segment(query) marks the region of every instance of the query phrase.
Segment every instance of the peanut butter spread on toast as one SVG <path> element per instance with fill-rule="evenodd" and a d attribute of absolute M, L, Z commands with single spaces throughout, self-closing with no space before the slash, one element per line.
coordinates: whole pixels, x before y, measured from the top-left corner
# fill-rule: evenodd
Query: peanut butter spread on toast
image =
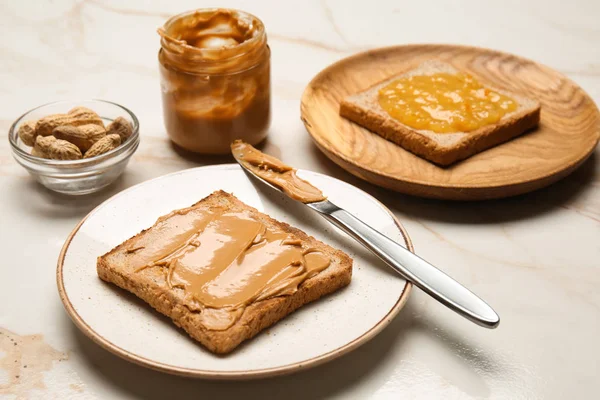
<path fill-rule="evenodd" d="M 130 264 L 137 273 L 150 268 L 163 268 L 169 290 L 184 290 L 186 307 L 201 314 L 203 323 L 209 330 L 225 330 L 235 323 L 247 306 L 255 302 L 278 296 L 290 295 L 297 291 L 300 284 L 328 267 L 331 261 L 326 254 L 309 246 L 289 233 L 275 227 L 267 226 L 247 211 L 238 212 L 216 207 L 209 209 L 193 207 L 172 212 L 160 218 L 147 234 L 129 243 L 127 250 L 130 255 Z"/>

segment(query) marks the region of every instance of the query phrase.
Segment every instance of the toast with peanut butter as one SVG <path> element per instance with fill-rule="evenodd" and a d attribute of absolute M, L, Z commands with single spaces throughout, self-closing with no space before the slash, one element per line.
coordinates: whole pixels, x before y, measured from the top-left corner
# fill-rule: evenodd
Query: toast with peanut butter
<path fill-rule="evenodd" d="M 428 61 L 413 69 L 380 82 L 357 94 L 346 97 L 340 104 L 340 115 L 362 126 L 409 151 L 438 165 L 447 166 L 516 137 L 539 124 L 540 116 L 540 104 L 537 100 L 489 86 L 443 62 L 437 61 Z"/>
<path fill-rule="evenodd" d="M 97 272 L 100 278 L 133 293 L 161 313 L 169 317 L 192 337 L 214 353 L 229 353 L 244 341 L 251 338 L 305 304 L 348 285 L 352 275 L 352 259 L 342 251 L 333 248 L 289 225 L 275 220 L 240 201 L 232 195 L 218 190 L 191 207 L 174 211 L 159 218 L 152 227 L 127 240 L 97 260 Z"/>

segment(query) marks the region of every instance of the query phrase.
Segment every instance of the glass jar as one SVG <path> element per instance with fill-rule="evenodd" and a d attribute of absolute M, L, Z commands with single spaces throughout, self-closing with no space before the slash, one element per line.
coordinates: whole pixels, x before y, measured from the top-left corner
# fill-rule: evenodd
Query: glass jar
<path fill-rule="evenodd" d="M 238 10 L 220 9 L 201 9 L 177 15 L 169 19 L 159 31 L 161 38 L 161 48 L 158 55 L 160 68 L 164 118 L 167 134 L 174 143 L 189 151 L 205 154 L 230 154 L 230 143 L 237 138 L 256 145 L 266 138 L 270 119 L 270 52 L 263 23 L 253 15 Z"/>

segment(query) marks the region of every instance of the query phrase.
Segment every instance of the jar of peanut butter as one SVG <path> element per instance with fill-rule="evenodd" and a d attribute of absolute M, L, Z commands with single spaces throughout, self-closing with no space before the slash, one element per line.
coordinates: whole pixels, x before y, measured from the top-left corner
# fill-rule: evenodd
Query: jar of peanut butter
<path fill-rule="evenodd" d="M 161 47 L 159 54 L 163 108 L 166 131 L 172 141 L 179 146 L 190 151 L 205 154 L 225 154 L 230 152 L 230 144 L 233 140 L 241 139 L 250 144 L 256 144 L 265 139 L 270 121 L 270 52 L 263 23 L 253 15 L 238 10 L 222 9 L 202 9 L 177 15 L 169 19 L 159 31 L 161 38 Z"/>

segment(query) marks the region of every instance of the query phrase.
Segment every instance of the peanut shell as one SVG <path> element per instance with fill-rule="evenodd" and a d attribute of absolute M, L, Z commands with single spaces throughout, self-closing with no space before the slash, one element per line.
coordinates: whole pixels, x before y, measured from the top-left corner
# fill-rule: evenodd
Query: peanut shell
<path fill-rule="evenodd" d="M 32 146 L 35 144 L 36 132 L 36 125 L 37 121 L 24 121 L 19 127 L 18 131 L 18 135 L 21 140 L 24 144 L 28 146 Z"/>
<path fill-rule="evenodd" d="M 94 143 L 106 136 L 105 129 L 101 126 L 90 124 L 85 124 L 87 125 L 75 126 L 64 125 L 58 127 L 53 130 L 53 136 L 59 139 L 68 141 L 76 145 L 82 152 L 86 152 Z"/>
<path fill-rule="evenodd" d="M 77 111 L 69 114 L 53 114 L 40 119 L 36 125 L 36 131 L 37 135 L 48 136 L 52 134 L 53 130 L 60 126 L 66 125 L 71 126 L 79 126 L 89 124 L 95 124 L 104 127 L 103 122 L 97 114 L 93 112 L 90 113 L 87 109 L 77 108 Z"/>
<path fill-rule="evenodd" d="M 94 111 L 86 107 L 81 106 L 77 106 L 68 111 L 67 114 L 72 115 L 81 115 L 88 114 L 93 115 L 99 118 L 99 115 Z"/>
<path fill-rule="evenodd" d="M 31 153 L 34 156 L 42 158 L 50 158 L 49 154 L 49 150 L 52 145 L 57 139 L 53 136 L 37 136 Z"/>
<path fill-rule="evenodd" d="M 51 146 L 49 152 L 49 156 L 51 159 L 62 160 L 76 160 L 82 158 L 82 154 L 77 146 L 65 140 L 57 139 Z"/>
<path fill-rule="evenodd" d="M 121 137 L 117 134 L 110 134 L 101 139 L 92 145 L 92 147 L 85 153 L 84 158 L 89 158 L 97 156 L 107 152 L 116 148 L 121 144 Z"/>
<path fill-rule="evenodd" d="M 107 135 L 112 134 L 118 134 L 121 139 L 121 143 L 125 142 L 129 138 L 133 132 L 133 128 L 130 122 L 125 119 L 126 118 L 121 117 L 117 117 L 114 121 L 107 126 L 106 131 Z"/>

